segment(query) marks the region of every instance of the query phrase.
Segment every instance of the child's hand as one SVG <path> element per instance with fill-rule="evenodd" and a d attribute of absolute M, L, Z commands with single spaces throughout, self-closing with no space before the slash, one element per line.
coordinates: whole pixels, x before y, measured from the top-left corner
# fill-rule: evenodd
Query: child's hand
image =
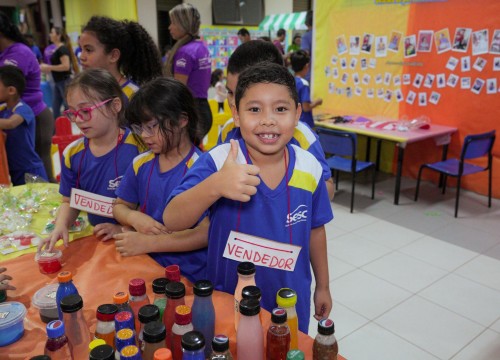
<path fill-rule="evenodd" d="M 325 288 L 321 288 L 315 287 L 314 297 L 315 311 L 314 318 L 319 321 L 323 318 L 327 318 L 330 314 L 332 307 L 332 300 L 329 287 Z"/>
<path fill-rule="evenodd" d="M 112 236 L 121 232 L 121 225 L 108 223 L 102 223 L 100 224 L 99 224 L 94 227 L 93 234 L 97 237 L 103 237 L 99 240 L 103 241 L 107 241 L 114 238 Z"/>
<path fill-rule="evenodd" d="M 257 166 L 246 164 L 238 164 L 236 161 L 239 149 L 238 143 L 234 140 L 230 140 L 231 148 L 227 158 L 223 166 L 219 172 L 220 176 L 219 191 L 222 197 L 228 198 L 236 201 L 247 202 L 250 200 L 251 196 L 257 192 L 257 187 L 260 182 L 260 178 L 257 176 L 260 170 Z"/>
<path fill-rule="evenodd" d="M 129 217 L 133 217 L 130 222 L 131 226 L 138 232 L 145 234 L 152 235 L 157 235 L 168 232 L 167 228 L 161 223 L 157 221 L 151 217 L 143 213 L 135 211 Z"/>
<path fill-rule="evenodd" d="M 318 106 L 323 104 L 323 99 L 319 98 L 317 101 L 317 104 Z"/>
<path fill-rule="evenodd" d="M 3 273 L 8 269 L 4 268 L 0 268 L 0 290 L 15 290 L 17 289 L 13 286 L 8 284 L 7 280 L 12 280 L 12 277 L 6 274 L 1 274 Z"/>
<path fill-rule="evenodd" d="M 116 249 L 120 254 L 121 256 L 126 257 L 134 256 L 149 253 L 148 246 L 147 246 L 150 241 L 154 241 L 150 235 L 146 235 L 133 231 L 122 232 L 113 236 L 115 240 L 115 245 Z"/>
<path fill-rule="evenodd" d="M 49 237 L 41 240 L 38 246 L 38 252 L 41 252 L 45 248 L 46 251 L 51 252 L 53 251 L 54 247 L 58 240 L 63 239 L 63 243 L 65 247 L 69 247 L 69 233 L 67 227 L 58 227 L 56 226 L 52 232 Z"/>

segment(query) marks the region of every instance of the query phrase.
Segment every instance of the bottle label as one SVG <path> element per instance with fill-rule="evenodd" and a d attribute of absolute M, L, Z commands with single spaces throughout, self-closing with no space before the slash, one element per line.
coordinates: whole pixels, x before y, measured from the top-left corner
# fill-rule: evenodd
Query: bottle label
<path fill-rule="evenodd" d="M 248 261 L 252 262 L 256 265 L 287 271 L 294 271 L 301 248 L 300 246 L 286 244 L 234 231 L 230 232 L 223 256 L 226 258 L 238 261 L 239 262 Z"/>
<path fill-rule="evenodd" d="M 238 313 L 239 313 L 239 301 L 235 298 L 234 300 L 235 312 Z"/>

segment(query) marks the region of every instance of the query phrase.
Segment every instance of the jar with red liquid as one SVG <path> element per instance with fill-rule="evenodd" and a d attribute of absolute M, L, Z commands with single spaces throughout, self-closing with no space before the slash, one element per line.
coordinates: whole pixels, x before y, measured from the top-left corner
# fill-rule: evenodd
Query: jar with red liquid
<path fill-rule="evenodd" d="M 135 332 L 139 334 L 141 325 L 138 317 L 138 313 L 140 308 L 145 305 L 150 304 L 150 301 L 146 293 L 146 289 L 145 280 L 138 278 L 130 280 L 129 285 L 129 295 L 130 293 L 129 304 L 134 314 L 135 326 Z"/>
<path fill-rule="evenodd" d="M 54 320 L 47 324 L 46 329 L 48 338 L 46 342 L 45 347 L 44 354 L 49 356 L 53 360 L 61 360 L 72 359 L 69 343 L 68 339 L 65 334 L 65 327 L 63 321 L 59 320 Z"/>
<path fill-rule="evenodd" d="M 51 252 L 44 251 L 35 255 L 35 261 L 38 263 L 40 272 L 43 274 L 50 274 L 58 272 L 62 267 L 61 263 L 62 253 L 61 251 L 57 249 Z"/>
<path fill-rule="evenodd" d="M 276 308 L 272 310 L 271 322 L 267 334 L 266 360 L 286 360 L 287 353 L 290 349 L 290 330 L 287 324 L 287 312 L 281 308 Z"/>

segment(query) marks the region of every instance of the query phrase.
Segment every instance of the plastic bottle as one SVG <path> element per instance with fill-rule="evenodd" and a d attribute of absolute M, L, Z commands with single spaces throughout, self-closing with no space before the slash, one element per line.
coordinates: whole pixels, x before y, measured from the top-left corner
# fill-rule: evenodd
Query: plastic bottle
<path fill-rule="evenodd" d="M 173 282 L 181 282 L 181 280 L 180 267 L 177 265 L 170 265 L 166 267 L 165 268 L 165 278 Z"/>
<path fill-rule="evenodd" d="M 144 352 L 144 343 L 143 338 L 144 326 L 148 323 L 155 321 L 159 321 L 160 319 L 159 313 L 160 314 L 159 310 L 157 306 L 152 304 L 142 306 L 139 310 L 138 315 L 139 320 L 141 324 L 140 331 L 138 335 L 138 340 L 139 348 Z"/>
<path fill-rule="evenodd" d="M 127 311 L 121 311 L 115 315 L 115 334 L 117 334 L 119 330 L 124 329 L 131 329 L 135 337 L 135 331 L 133 330 L 135 325 L 133 319 L 133 315 L 131 312 Z"/>
<path fill-rule="evenodd" d="M 242 299 L 251 298 L 258 300 L 260 304 L 261 298 L 261 292 L 260 288 L 256 286 L 250 285 L 251 286 L 247 286 L 242 289 Z M 259 315 L 261 323 L 263 322 L 262 319 L 262 311 Z"/>
<path fill-rule="evenodd" d="M 172 328 L 172 348 L 173 360 L 182 360 L 182 347 L 181 340 L 183 335 L 188 332 L 194 330 L 192 323 L 191 324 L 192 319 L 191 308 L 185 305 L 178 305 L 175 310 L 175 322 Z"/>
<path fill-rule="evenodd" d="M 115 359 L 114 354 L 114 350 L 111 346 L 107 344 L 105 344 L 97 346 L 90 351 L 89 360 L 113 360 Z"/>
<path fill-rule="evenodd" d="M 142 360 L 142 357 L 140 351 L 138 347 L 134 345 L 128 345 L 123 348 L 120 353 L 120 360 Z"/>
<path fill-rule="evenodd" d="M 72 359 L 71 352 L 68 339 L 65 334 L 65 327 L 63 321 L 59 320 L 55 320 L 48 323 L 46 327 L 47 334 L 48 338 L 46 342 L 45 347 L 44 354 L 50 356 L 51 359 L 56 360 L 61 360 Z"/>
<path fill-rule="evenodd" d="M 338 344 L 335 335 L 334 322 L 330 319 L 323 319 L 318 322 L 318 333 L 314 341 L 313 346 L 313 360 L 337 360 L 338 354 Z"/>
<path fill-rule="evenodd" d="M 61 300 L 61 309 L 63 313 L 63 320 L 65 324 L 66 332 L 70 345 L 72 357 L 76 360 L 88 358 L 88 348 L 90 341 L 90 335 L 89 328 L 83 316 L 83 301 L 80 295 L 73 294 L 65 297 Z"/>
<path fill-rule="evenodd" d="M 153 279 L 152 286 L 154 297 L 153 304 L 157 306 L 159 308 L 160 312 L 160 318 L 163 319 L 163 316 L 166 305 L 167 297 L 166 299 L 165 290 L 166 286 L 169 281 L 168 279 L 164 278 L 158 278 L 154 280 Z"/>
<path fill-rule="evenodd" d="M 131 345 L 136 345 L 136 342 L 134 330 L 130 328 L 124 328 L 122 329 L 117 330 L 116 334 L 115 351 L 115 358 L 116 360 L 120 360 L 121 354 L 121 350 L 125 347 Z"/>
<path fill-rule="evenodd" d="M 159 321 L 154 321 L 146 324 L 144 328 L 144 343 L 143 360 L 154 360 L 154 355 L 158 349 L 165 348 L 165 342 L 166 332 L 165 327 L 163 323 Z"/>
<path fill-rule="evenodd" d="M 118 311 L 118 307 L 113 304 L 103 304 L 98 307 L 96 313 L 97 323 L 95 332 L 94 339 L 102 339 L 107 344 L 114 348 L 115 330 L 115 316 Z"/>
<path fill-rule="evenodd" d="M 269 360 L 285 360 L 290 347 L 290 331 L 287 324 L 287 314 L 285 310 L 281 308 L 276 308 L 272 310 L 271 320 L 271 324 L 268 329 L 267 336 L 266 359 Z"/>
<path fill-rule="evenodd" d="M 202 280 L 195 282 L 193 287 L 194 299 L 192 310 L 192 321 L 194 329 L 201 332 L 204 336 L 205 339 L 213 339 L 215 330 L 215 311 L 213 301 L 212 302 L 213 284 L 208 280 Z M 206 345 L 205 351 L 205 355 L 207 358 L 210 354 L 210 347 Z"/>
<path fill-rule="evenodd" d="M 130 295 L 129 300 L 129 304 L 133 312 L 135 321 L 135 328 L 137 334 L 140 330 L 140 322 L 138 318 L 138 313 L 140 308 L 145 305 L 151 303 L 146 293 L 146 289 L 145 282 L 143 279 L 136 278 L 129 281 L 129 291 Z"/>
<path fill-rule="evenodd" d="M 303 352 L 300 350 L 290 350 L 287 355 L 286 359 L 289 360 L 305 360 L 305 356 Z"/>
<path fill-rule="evenodd" d="M 64 271 L 59 273 L 57 277 L 59 282 L 59 286 L 56 293 L 56 299 L 59 317 L 61 321 L 63 318 L 60 303 L 62 299 L 66 296 L 74 294 L 78 294 L 78 290 L 73 283 L 72 278 L 72 273 L 68 271 Z"/>
<path fill-rule="evenodd" d="M 166 285 L 167 305 L 165 309 L 163 320 L 166 330 L 166 347 L 172 351 L 171 343 L 172 345 L 172 328 L 175 322 L 175 308 L 180 305 L 185 305 L 185 285 L 180 282 L 171 282 Z"/>
<path fill-rule="evenodd" d="M 205 360 L 204 352 L 205 344 L 205 340 L 202 333 L 198 331 L 190 331 L 182 336 L 181 345 L 182 343 L 183 355 L 182 360 Z"/>
<path fill-rule="evenodd" d="M 279 307 L 284 308 L 287 313 L 287 323 L 290 330 L 290 335 L 291 339 L 290 348 L 291 350 L 298 349 L 298 319 L 295 307 L 297 300 L 297 295 L 295 291 L 289 288 L 281 288 L 277 293 L 276 301 Z"/>
<path fill-rule="evenodd" d="M 260 305 L 258 301 L 254 299 L 242 299 L 239 305 L 240 319 L 236 337 L 237 345 L 237 354 L 239 360 L 264 360 L 264 342 L 263 331 L 259 316 L 260 310 Z"/>
<path fill-rule="evenodd" d="M 233 360 L 233 357 L 230 351 L 229 346 L 229 340 L 227 336 L 223 335 L 216 335 L 212 341 L 212 351 L 208 359 L 211 360 Z"/>
<path fill-rule="evenodd" d="M 118 312 L 127 311 L 131 313 L 133 321 L 134 321 L 134 328 L 135 326 L 135 320 L 134 313 L 129 303 L 129 297 L 128 293 L 124 292 L 118 292 L 114 294 L 113 299 L 114 304 L 118 306 Z"/>
<path fill-rule="evenodd" d="M 255 286 L 255 274 L 256 270 L 254 264 L 250 262 L 243 262 L 238 265 L 237 270 L 238 276 L 238 280 L 234 295 L 235 330 L 239 329 L 238 328 L 239 318 L 239 303 L 242 298 L 242 291 L 244 287 L 252 285 Z"/>
<path fill-rule="evenodd" d="M 172 360 L 172 354 L 170 350 L 166 348 L 162 348 L 155 351 L 153 360 Z"/>

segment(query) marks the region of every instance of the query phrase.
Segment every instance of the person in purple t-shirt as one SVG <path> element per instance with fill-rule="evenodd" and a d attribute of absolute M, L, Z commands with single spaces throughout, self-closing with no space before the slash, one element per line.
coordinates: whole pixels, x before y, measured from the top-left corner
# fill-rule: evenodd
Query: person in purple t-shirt
<path fill-rule="evenodd" d="M 284 41 L 286 37 L 286 30 L 282 28 L 277 31 L 277 38 L 273 40 L 273 43 L 281 53 L 283 56 L 285 53 L 284 48 L 282 44 Z"/>
<path fill-rule="evenodd" d="M 55 182 L 52 170 L 51 147 L 52 138 L 54 131 L 54 118 L 52 113 L 43 101 L 43 96 L 40 84 L 40 66 L 35 56 L 32 51 L 27 45 L 26 41 L 18 29 L 4 12 L 0 12 L 0 66 L 5 65 L 15 65 L 22 71 L 26 79 L 26 87 L 22 99 L 34 112 L 36 119 L 36 125 L 35 148 L 42 160 L 50 181 Z"/>
<path fill-rule="evenodd" d="M 169 13 L 170 19 L 169 31 L 173 39 L 178 40 L 172 49 L 167 63 L 165 69 L 167 76 L 171 76 L 188 86 L 195 98 L 200 116 L 199 127 L 201 138 L 196 142 L 200 143 L 203 138 L 208 132 L 212 125 L 212 114 L 207 100 L 211 77 L 211 59 L 208 48 L 199 38 L 200 19 L 200 15 L 197 9 L 190 4 L 184 3 L 174 7 Z"/>

